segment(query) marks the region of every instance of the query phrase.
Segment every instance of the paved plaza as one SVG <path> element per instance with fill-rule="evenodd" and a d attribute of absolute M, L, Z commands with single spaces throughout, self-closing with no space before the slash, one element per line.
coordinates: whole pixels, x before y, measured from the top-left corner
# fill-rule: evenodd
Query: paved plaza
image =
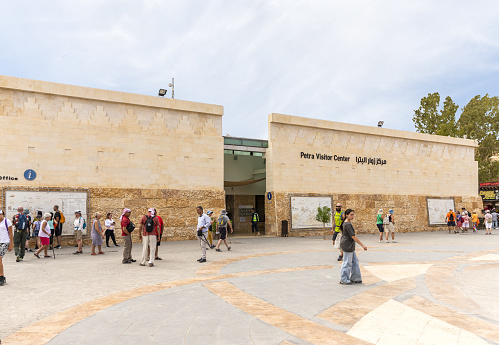
<path fill-rule="evenodd" d="M 56 258 L 37 259 L 29 252 L 24 262 L 16 263 L 13 253 L 9 253 L 4 260 L 7 284 L 0 288 L 3 315 L 0 319 L 0 334 L 3 344 L 201 344 L 284 344 L 457 344 L 462 345 L 499 343 L 499 232 L 487 237 L 482 229 L 478 234 L 450 234 L 446 232 L 406 233 L 396 235 L 397 243 L 378 243 L 378 235 L 358 235 L 369 251 L 358 251 L 363 277 L 363 284 L 340 285 L 338 254 L 331 241 L 318 238 L 232 237 L 232 251 L 208 251 L 208 262 L 201 264 L 196 261 L 200 256 L 199 247 L 195 241 L 163 242 L 160 248 L 161 261 L 157 261 L 154 267 L 121 264 L 122 247 L 107 248 L 106 255 L 90 256 L 90 246 L 84 246 L 85 255 L 72 255 L 74 248 L 67 247 L 56 251 Z M 133 252 L 135 259 L 140 259 L 141 245 L 136 243 Z"/>

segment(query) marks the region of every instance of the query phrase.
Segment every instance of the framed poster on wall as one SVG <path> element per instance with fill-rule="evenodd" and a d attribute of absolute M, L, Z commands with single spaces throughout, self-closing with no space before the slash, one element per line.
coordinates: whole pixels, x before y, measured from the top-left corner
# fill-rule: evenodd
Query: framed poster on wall
<path fill-rule="evenodd" d="M 36 191 L 14 190 L 5 190 L 5 203 L 6 215 L 10 221 L 17 212 L 17 208 L 21 206 L 25 209 L 29 209 L 32 220 L 38 211 L 44 212 L 53 212 L 53 206 L 57 204 L 64 215 L 66 220 L 63 226 L 62 235 L 73 235 L 74 231 L 74 212 L 81 209 L 82 215 L 87 221 L 87 228 L 84 232 L 88 229 L 87 208 L 87 203 L 88 193 L 77 191 Z"/>
<path fill-rule="evenodd" d="M 291 230 L 298 229 L 323 229 L 323 223 L 316 221 L 317 209 L 319 207 L 327 206 L 332 209 L 332 201 L 331 197 L 304 197 L 299 196 L 295 197 L 291 197 Z M 325 225 L 327 229 L 332 227 L 332 223 L 330 222 Z"/>
<path fill-rule="evenodd" d="M 455 203 L 454 198 L 426 198 L 427 202 L 428 224 L 430 226 L 443 226 L 447 225 L 446 216 L 450 209 L 455 210 Z"/>

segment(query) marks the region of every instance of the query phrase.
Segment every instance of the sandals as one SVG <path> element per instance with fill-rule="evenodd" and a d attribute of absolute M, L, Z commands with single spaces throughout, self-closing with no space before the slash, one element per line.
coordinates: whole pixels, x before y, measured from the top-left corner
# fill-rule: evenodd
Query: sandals
<path fill-rule="evenodd" d="M 101 252 L 103 251 L 99 252 L 97 253 L 99 254 L 105 254 L 105 252 Z"/>
<path fill-rule="evenodd" d="M 94 255 L 99 255 L 96 253 L 91 253 L 92 257 Z"/>
<path fill-rule="evenodd" d="M 158 257 L 156 257 L 155 260 L 164 260 L 162 258 Z"/>

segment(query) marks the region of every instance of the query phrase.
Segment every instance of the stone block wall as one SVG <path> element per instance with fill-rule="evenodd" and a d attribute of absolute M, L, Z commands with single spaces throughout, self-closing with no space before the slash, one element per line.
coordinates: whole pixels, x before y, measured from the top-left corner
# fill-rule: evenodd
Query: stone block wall
<path fill-rule="evenodd" d="M 273 199 L 270 203 L 266 203 L 266 233 L 281 236 L 281 220 L 287 220 L 289 224 L 289 236 L 318 236 L 324 233 L 323 229 L 309 230 L 292 230 L 291 217 L 291 196 L 321 196 L 332 197 L 332 204 L 341 202 L 343 211 L 350 207 L 356 214 L 353 224 L 357 233 L 379 233 L 376 224 L 376 217 L 378 209 L 383 209 L 386 214 L 390 208 L 394 210 L 396 225 L 396 232 L 413 232 L 447 230 L 447 226 L 429 226 L 427 210 L 426 196 L 416 195 L 348 194 L 289 193 L 273 193 Z M 476 211 L 480 216 L 483 205 L 481 197 L 477 196 L 467 197 L 450 197 L 455 199 L 455 207 L 458 211 L 463 207 L 470 211 Z"/>
<path fill-rule="evenodd" d="M 121 243 L 121 230 L 119 224 L 119 218 L 124 208 L 132 209 L 131 220 L 137 225 L 137 230 L 133 232 L 134 242 L 140 242 L 140 237 L 138 229 L 141 217 L 146 214 L 150 207 L 156 208 L 158 215 L 164 220 L 164 228 L 163 241 L 174 240 L 187 240 L 196 238 L 197 215 L 196 206 L 202 206 L 206 212 L 209 208 L 218 214 L 225 206 L 225 196 L 224 191 L 191 190 L 153 189 L 119 188 L 89 188 L 88 193 L 89 203 L 88 207 L 89 215 L 87 221 L 87 226 L 91 223 L 94 213 L 99 212 L 103 215 L 102 222 L 103 227 L 106 214 L 111 212 L 116 223 L 115 233 L 117 241 Z M 63 236 L 63 245 L 71 245 L 75 243 L 73 236 Z M 29 190 L 36 191 L 41 189 L 34 187 L 19 187 L 18 190 Z M 60 191 L 79 190 L 68 188 L 52 188 L 47 190 Z M 74 222 L 74 215 L 66 214 L 66 222 Z M 0 205 L 4 205 L 4 190 L 0 198 Z M 86 243 L 90 243 L 88 230 Z"/>

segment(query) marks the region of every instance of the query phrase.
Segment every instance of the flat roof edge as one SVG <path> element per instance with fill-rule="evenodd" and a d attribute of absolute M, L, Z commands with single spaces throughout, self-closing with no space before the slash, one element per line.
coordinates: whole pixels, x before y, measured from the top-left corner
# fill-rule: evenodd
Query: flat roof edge
<path fill-rule="evenodd" d="M 50 82 L 15 77 L 0 75 L 0 88 L 14 90 L 64 96 L 75 98 L 97 100 L 108 102 L 130 104 L 151 107 L 161 108 L 223 116 L 223 106 L 218 105 L 166 98 L 116 91 L 79 86 Z"/>
<path fill-rule="evenodd" d="M 302 117 L 275 113 L 271 113 L 269 116 L 269 125 L 273 123 L 277 123 L 309 127 L 328 129 L 340 131 L 359 133 L 372 135 L 407 139 L 412 140 L 434 142 L 464 146 L 474 147 L 478 147 L 478 145 L 475 141 L 470 139 L 458 138 L 420 133 L 370 126 L 359 125 L 340 122 Z"/>

